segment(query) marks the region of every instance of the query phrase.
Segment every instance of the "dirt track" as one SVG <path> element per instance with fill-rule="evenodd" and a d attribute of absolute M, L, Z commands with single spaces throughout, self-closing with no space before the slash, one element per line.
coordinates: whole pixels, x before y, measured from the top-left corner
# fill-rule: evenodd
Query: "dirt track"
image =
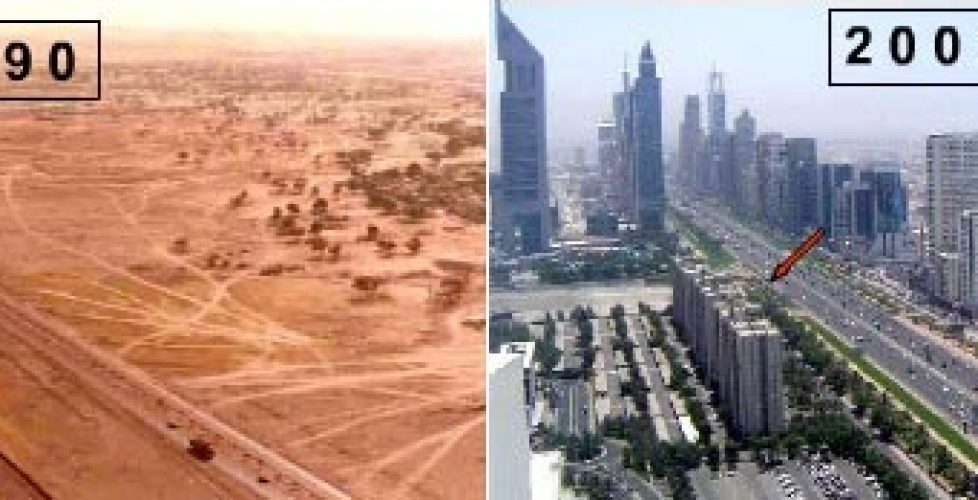
<path fill-rule="evenodd" d="M 5 498 L 29 500 L 51 500 L 53 497 L 42 487 L 25 471 L 18 465 L 0 451 L 0 498 Z"/>
<path fill-rule="evenodd" d="M 85 394 L 115 417 L 115 425 L 127 425 L 137 434 L 149 437 L 169 463 L 197 477 L 190 482 L 205 486 L 194 493 L 228 498 L 349 498 L 340 491 L 183 401 L 146 376 L 81 342 L 69 330 L 17 304 L 8 296 L 0 292 L 0 330 L 4 337 L 4 354 L 8 356 L 17 351 L 17 364 L 44 363 L 50 374 L 62 383 L 46 388 L 50 396 L 63 398 Z M 201 437 L 212 443 L 218 456 L 210 463 L 199 464 L 182 451 L 188 439 Z M 53 491 L 72 492 L 77 486 L 70 481 L 50 487 Z M 126 459 L 126 456 L 100 457 L 107 462 Z M 154 438 L 153 433 L 161 434 L 164 439 Z M 98 457 L 98 450 L 87 450 Z M 33 361 L 25 356 L 37 356 Z"/>
<path fill-rule="evenodd" d="M 260 465 L 221 460 L 257 444 L 339 489 L 357 500 L 476 500 L 484 487 L 484 107 L 482 47 L 356 47 L 321 49 L 301 66 L 281 50 L 250 53 L 219 66 L 209 46 L 193 52 L 193 60 L 165 61 L 135 57 L 129 63 L 106 61 L 106 99 L 97 105 L 4 109 L 0 142 L 0 281 L 13 298 L 76 332 L 79 345 L 31 347 L 26 341 L 0 347 L 0 370 L 26 380 L 9 399 L 0 390 L 0 447 L 38 473 L 42 484 L 74 485 L 72 499 L 128 500 L 134 491 L 157 498 L 221 498 L 224 487 L 257 487 Z M 183 454 L 191 423 L 235 445 L 206 467 L 243 475 L 240 482 L 209 484 L 216 479 Z M 90 348 L 101 366 L 79 365 L 78 374 L 65 378 L 57 367 L 66 355 L 44 358 L 48 349 L 64 353 Z M 134 374 L 123 381 L 146 380 L 140 388 L 116 387 L 118 371 Z M 30 410 L 32 392 L 49 395 L 39 412 Z M 167 394 L 162 411 L 145 392 Z M 281 465 L 286 477 L 306 477 L 295 466 Z M 283 478 L 268 477 L 259 491 L 277 488 Z M 363 278 L 376 280 L 372 291 L 356 285 Z M 136 411 L 118 412 L 131 399 L 137 403 Z M 79 387 L 106 387 L 107 395 Z M 182 70 L 160 80 L 177 63 Z M 181 480 L 185 487 L 158 490 Z"/>

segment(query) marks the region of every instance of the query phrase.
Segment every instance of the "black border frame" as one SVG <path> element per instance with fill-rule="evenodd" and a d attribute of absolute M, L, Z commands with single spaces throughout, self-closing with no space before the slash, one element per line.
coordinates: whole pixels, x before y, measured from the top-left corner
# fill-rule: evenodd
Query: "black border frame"
<path fill-rule="evenodd" d="M 828 37 L 828 87 L 978 87 L 978 81 L 972 82 L 924 82 L 920 83 L 900 82 L 832 82 L 832 13 L 837 12 L 978 12 L 978 8 L 829 8 L 827 17 L 828 23 L 827 29 Z"/>
<path fill-rule="evenodd" d="M 20 97 L 0 96 L 0 102 L 73 102 L 84 101 L 89 102 L 102 100 L 102 20 L 80 20 L 76 19 L 54 20 L 43 20 L 31 19 L 29 20 L 0 20 L 0 24 L 95 24 L 97 33 L 97 49 L 96 53 L 97 77 L 97 91 L 96 96 L 76 97 L 46 97 L 32 96 Z"/>

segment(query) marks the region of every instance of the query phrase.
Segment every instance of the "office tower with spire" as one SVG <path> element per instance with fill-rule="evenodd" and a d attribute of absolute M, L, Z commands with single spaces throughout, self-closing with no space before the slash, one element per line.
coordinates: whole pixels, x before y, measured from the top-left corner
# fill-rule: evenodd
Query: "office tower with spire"
<path fill-rule="evenodd" d="M 707 139 L 706 147 L 707 151 L 706 191 L 715 194 L 720 194 L 721 180 L 721 173 L 728 165 L 728 146 L 726 124 L 726 102 L 723 84 L 723 74 L 715 69 L 709 73 L 707 98 L 708 116 Z"/>
<path fill-rule="evenodd" d="M 498 231 L 498 237 L 504 251 L 528 254 L 546 251 L 549 247 L 552 229 L 549 202 L 549 186 L 547 166 L 545 87 L 544 59 L 538 51 L 502 10 L 498 0 L 496 4 L 496 33 L 499 59 L 504 65 L 504 89 L 500 94 L 500 208 L 495 214 L 502 220 L 494 221 L 494 229 Z"/>
<path fill-rule="evenodd" d="M 642 48 L 639 63 L 639 72 L 631 92 L 633 125 L 633 151 L 632 164 L 633 192 L 636 207 L 634 218 L 640 232 L 649 234 L 661 231 L 664 225 L 665 200 L 662 139 L 661 81 L 656 72 L 656 66 L 650 43 L 646 42 Z"/>

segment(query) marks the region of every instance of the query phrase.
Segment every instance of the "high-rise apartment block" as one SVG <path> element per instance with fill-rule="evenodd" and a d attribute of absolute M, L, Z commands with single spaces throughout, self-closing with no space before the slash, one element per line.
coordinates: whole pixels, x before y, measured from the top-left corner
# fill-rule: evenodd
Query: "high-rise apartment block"
<path fill-rule="evenodd" d="M 969 294 L 971 286 L 967 279 L 970 265 L 967 254 L 973 251 L 970 241 L 964 241 L 963 237 L 968 235 L 971 211 L 978 208 L 978 133 L 955 133 L 928 136 L 926 148 L 926 175 L 927 195 L 926 214 L 927 234 L 926 257 L 935 272 L 932 290 L 937 296 L 950 303 L 965 302 L 973 300 Z"/>
<path fill-rule="evenodd" d="M 689 346 L 694 363 L 707 382 L 718 394 L 721 408 L 735 431 L 742 436 L 767 435 L 781 431 L 784 427 L 782 364 L 782 338 L 779 331 L 766 319 L 762 317 L 758 306 L 747 301 L 744 283 L 741 278 L 723 273 L 713 273 L 702 263 L 693 259 L 679 258 L 673 284 L 673 315 L 683 340 Z"/>
<path fill-rule="evenodd" d="M 958 284 L 959 290 L 959 298 L 965 307 L 974 312 L 978 312 L 978 208 L 963 211 L 960 217 L 959 226 L 959 248 L 958 254 L 959 274 Z"/>
<path fill-rule="evenodd" d="M 958 235 L 957 226 L 963 212 L 968 209 L 978 208 L 978 133 L 933 135 L 927 138 L 926 155 L 927 210 L 928 235 L 928 251 L 932 255 L 943 252 L 956 252 L 958 248 Z"/>

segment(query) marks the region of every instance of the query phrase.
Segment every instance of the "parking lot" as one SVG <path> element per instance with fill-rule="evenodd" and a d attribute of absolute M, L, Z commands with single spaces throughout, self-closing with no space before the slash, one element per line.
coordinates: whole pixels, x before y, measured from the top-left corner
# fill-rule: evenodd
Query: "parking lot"
<path fill-rule="evenodd" d="M 848 499 L 871 500 L 888 498 L 881 491 L 874 478 L 865 476 L 853 465 L 845 460 L 835 459 L 827 461 L 814 457 L 810 460 L 790 460 L 763 472 L 754 463 L 740 463 L 736 470 L 723 473 L 714 472 L 703 466 L 691 473 L 692 482 L 698 497 L 709 500 L 844 500 Z"/>

